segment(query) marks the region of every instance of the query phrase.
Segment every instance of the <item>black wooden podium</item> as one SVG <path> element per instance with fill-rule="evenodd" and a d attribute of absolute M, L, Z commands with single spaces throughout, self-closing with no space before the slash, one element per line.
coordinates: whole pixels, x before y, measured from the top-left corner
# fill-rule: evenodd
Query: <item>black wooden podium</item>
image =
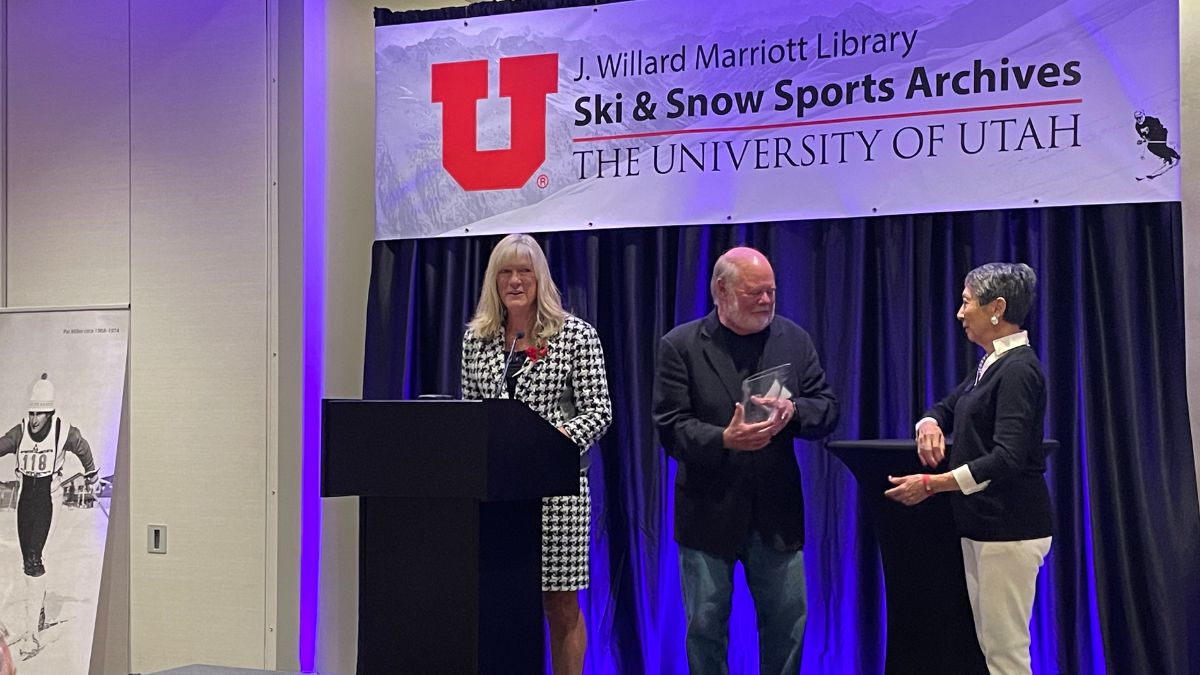
<path fill-rule="evenodd" d="M 946 471 L 943 466 L 934 471 L 920 465 L 914 440 L 862 440 L 828 442 L 827 446 L 852 472 L 858 481 L 860 498 L 877 533 L 885 581 L 887 646 L 885 672 L 889 675 L 987 675 L 988 671 L 975 634 L 973 618 L 966 590 L 960 539 L 956 533 L 948 492 L 937 494 L 910 508 L 888 499 L 883 493 L 892 486 L 887 477 Z M 1057 440 L 1045 440 L 1043 446 L 1047 457 L 1059 447 Z"/>
<path fill-rule="evenodd" d="M 520 402 L 508 400 L 466 401 L 390 401 L 324 400 L 322 411 L 322 497 L 359 496 L 360 510 L 358 673 L 481 674 L 538 673 L 543 665 L 543 623 L 540 586 L 540 501 L 542 496 L 576 494 L 579 488 L 579 452 L 572 442 Z"/>
<path fill-rule="evenodd" d="M 931 472 L 918 461 L 915 442 L 910 440 L 831 441 L 826 446 L 855 474 L 859 487 L 860 504 L 865 506 L 878 537 L 885 584 L 887 641 L 885 673 L 889 675 L 987 675 L 988 671 L 975 634 L 973 618 L 966 589 L 960 540 L 955 529 L 948 493 L 939 493 L 910 508 L 893 501 L 882 494 L 892 487 L 887 477 Z"/>

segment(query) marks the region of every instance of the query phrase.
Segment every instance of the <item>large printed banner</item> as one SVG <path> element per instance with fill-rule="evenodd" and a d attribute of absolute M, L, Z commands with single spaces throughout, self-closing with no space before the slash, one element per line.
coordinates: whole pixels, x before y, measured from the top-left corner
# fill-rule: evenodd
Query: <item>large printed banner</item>
<path fill-rule="evenodd" d="M 713 0 L 644 0 L 617 4 L 385 27 L 376 30 L 377 116 L 376 209 L 378 239 L 609 227 L 765 221 L 1075 204 L 1179 200 L 1180 192 L 1178 14 L 1177 0 L 857 0 L 724 2 Z"/>
<path fill-rule="evenodd" d="M 22 675 L 81 675 L 89 672 L 114 478 L 127 359 L 128 309 L 0 313 L 0 675 L 8 675 L 13 667 Z"/>

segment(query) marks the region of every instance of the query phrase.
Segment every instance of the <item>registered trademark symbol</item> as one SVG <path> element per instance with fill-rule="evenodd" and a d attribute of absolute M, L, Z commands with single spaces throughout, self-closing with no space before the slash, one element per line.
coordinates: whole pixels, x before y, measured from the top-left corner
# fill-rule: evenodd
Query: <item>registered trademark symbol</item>
<path fill-rule="evenodd" d="M 542 174 L 537 177 L 537 186 L 542 189 L 545 189 L 549 184 L 549 178 L 546 174 Z"/>

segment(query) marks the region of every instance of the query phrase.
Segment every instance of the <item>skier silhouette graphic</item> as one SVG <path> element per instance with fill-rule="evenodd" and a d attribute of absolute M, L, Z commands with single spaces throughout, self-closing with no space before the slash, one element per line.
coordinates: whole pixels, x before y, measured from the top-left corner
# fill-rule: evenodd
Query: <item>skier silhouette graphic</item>
<path fill-rule="evenodd" d="M 1137 144 L 1146 146 L 1149 151 L 1162 160 L 1161 166 L 1152 173 L 1134 178 L 1138 181 L 1146 179 L 1152 180 L 1178 165 L 1181 158 L 1179 153 L 1167 143 L 1168 131 L 1158 118 L 1146 115 L 1141 109 L 1134 112 L 1135 130 L 1138 136 Z"/>

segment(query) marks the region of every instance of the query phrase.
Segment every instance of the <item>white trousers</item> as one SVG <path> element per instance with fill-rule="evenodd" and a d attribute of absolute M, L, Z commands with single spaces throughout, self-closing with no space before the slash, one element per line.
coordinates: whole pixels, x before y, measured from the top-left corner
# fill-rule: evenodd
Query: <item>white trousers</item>
<path fill-rule="evenodd" d="M 1031 674 L 1030 641 L 1030 626 L 1038 572 L 1051 545 L 1051 536 L 1039 539 L 1010 541 L 977 541 L 966 538 L 961 539 L 967 589 L 973 614 L 977 637 L 986 660 L 990 675 L 1027 675 Z"/>

